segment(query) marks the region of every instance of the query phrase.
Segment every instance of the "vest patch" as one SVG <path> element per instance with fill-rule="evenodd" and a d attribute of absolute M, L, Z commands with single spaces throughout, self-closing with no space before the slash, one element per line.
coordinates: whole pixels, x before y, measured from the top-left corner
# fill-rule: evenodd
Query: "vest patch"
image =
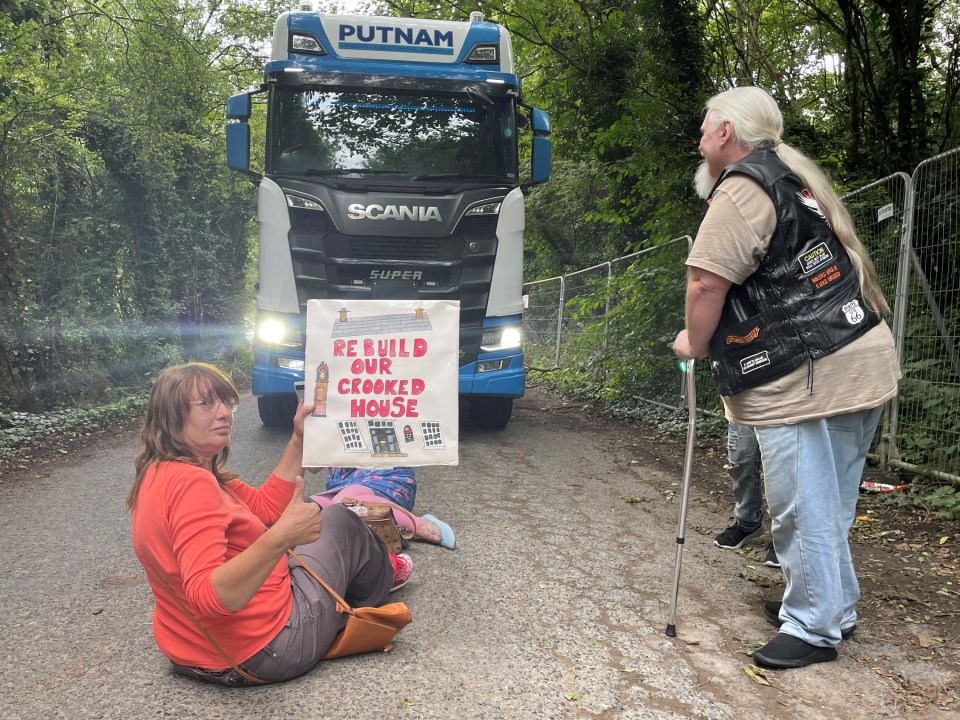
<path fill-rule="evenodd" d="M 759 326 L 755 326 L 748 334 L 744 336 L 728 335 L 726 338 L 726 345 L 746 345 L 756 340 L 759 336 L 760 330 Z"/>
<path fill-rule="evenodd" d="M 800 265 L 803 274 L 805 275 L 813 271 L 834 259 L 835 258 L 825 242 L 822 242 L 801 254 L 797 257 L 797 261 Z"/>
<path fill-rule="evenodd" d="M 805 187 L 796 194 L 801 204 L 808 209 L 814 212 L 829 225 L 829 221 L 821 209 L 818 202 L 810 190 Z"/>
<path fill-rule="evenodd" d="M 850 325 L 858 325 L 864 320 L 865 314 L 858 301 L 855 299 L 841 306 L 841 309 Z"/>
<path fill-rule="evenodd" d="M 761 368 L 769 366 L 771 363 L 767 350 L 744 358 L 740 360 L 740 369 L 742 374 L 747 374 Z"/>
<path fill-rule="evenodd" d="M 820 290 L 830 283 L 841 278 L 842 275 L 837 264 L 834 264 L 812 276 L 810 280 L 813 284 L 816 290 Z"/>

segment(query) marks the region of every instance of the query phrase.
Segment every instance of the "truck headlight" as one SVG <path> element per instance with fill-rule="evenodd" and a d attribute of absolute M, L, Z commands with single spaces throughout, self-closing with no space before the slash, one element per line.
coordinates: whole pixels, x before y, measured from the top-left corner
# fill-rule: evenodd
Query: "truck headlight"
<path fill-rule="evenodd" d="M 481 341 L 481 350 L 485 352 L 491 352 L 521 347 L 522 343 L 522 329 L 518 326 L 509 325 L 490 329 L 484 331 Z"/>
<path fill-rule="evenodd" d="M 257 329 L 257 336 L 263 342 L 269 344 L 278 344 L 282 343 L 285 335 L 285 328 L 283 324 L 274 318 L 269 318 L 260 323 Z"/>
<path fill-rule="evenodd" d="M 464 215 L 469 216 L 499 215 L 502 203 L 499 201 L 492 201 L 475 205 L 468 210 Z"/>

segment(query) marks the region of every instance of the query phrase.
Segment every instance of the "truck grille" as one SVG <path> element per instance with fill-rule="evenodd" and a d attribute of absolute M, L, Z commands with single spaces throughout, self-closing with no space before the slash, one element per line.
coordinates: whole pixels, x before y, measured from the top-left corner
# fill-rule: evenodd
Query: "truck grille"
<path fill-rule="evenodd" d="M 299 300 L 303 313 L 309 299 L 360 299 L 372 297 L 376 285 L 379 297 L 390 297 L 391 287 L 404 299 L 414 297 L 426 300 L 448 299 L 461 301 L 460 364 L 474 362 L 478 353 L 497 248 L 497 216 L 464 217 L 449 238 L 421 238 L 349 235 L 338 232 L 326 213 L 291 208 L 291 228 L 289 239 Z M 408 278 L 391 286 L 378 279 L 384 277 Z"/>
<path fill-rule="evenodd" d="M 365 236 L 367 237 L 351 237 L 350 242 L 354 258 L 377 260 L 388 258 L 396 260 L 408 260 L 412 261 L 433 259 L 439 255 L 441 240 L 434 238 L 425 239 L 407 238 L 386 238 Z"/>

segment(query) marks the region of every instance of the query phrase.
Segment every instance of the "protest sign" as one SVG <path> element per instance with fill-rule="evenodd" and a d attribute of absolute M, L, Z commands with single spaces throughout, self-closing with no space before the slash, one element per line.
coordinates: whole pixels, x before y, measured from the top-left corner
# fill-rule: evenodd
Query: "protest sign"
<path fill-rule="evenodd" d="M 459 301 L 385 300 L 310 300 L 307 304 L 305 366 L 305 398 L 315 406 L 312 414 L 306 418 L 303 463 L 305 467 L 385 467 L 458 464 L 458 418 Z"/>

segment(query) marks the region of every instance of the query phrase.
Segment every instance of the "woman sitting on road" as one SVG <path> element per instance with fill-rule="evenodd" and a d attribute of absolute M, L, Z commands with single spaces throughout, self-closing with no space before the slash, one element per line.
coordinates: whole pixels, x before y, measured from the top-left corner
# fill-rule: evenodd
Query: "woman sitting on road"
<path fill-rule="evenodd" d="M 230 434 L 240 395 L 227 377 L 211 365 L 191 363 L 166 369 L 154 384 L 141 433 L 141 447 L 136 458 L 136 479 L 127 501 L 132 517 L 133 546 L 149 580 L 155 599 L 153 630 L 158 647 L 180 673 L 216 683 L 238 685 L 287 680 L 307 672 L 321 659 L 338 631 L 341 619 L 331 595 L 285 554 L 290 547 L 352 606 L 378 606 L 410 576 L 411 562 L 407 555 L 393 556 L 357 515 L 339 504 L 322 512 L 315 502 L 304 502 L 301 464 L 304 420 L 313 407 L 300 404 L 295 414 L 293 434 L 270 478 L 257 490 L 223 468 L 229 454 Z"/>

